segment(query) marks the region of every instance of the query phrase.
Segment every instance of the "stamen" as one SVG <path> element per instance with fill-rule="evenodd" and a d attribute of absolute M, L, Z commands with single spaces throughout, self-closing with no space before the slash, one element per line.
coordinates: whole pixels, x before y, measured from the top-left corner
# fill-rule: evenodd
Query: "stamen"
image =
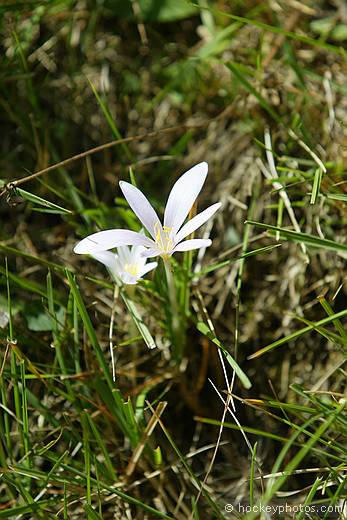
<path fill-rule="evenodd" d="M 124 267 L 124 271 L 133 276 L 138 276 L 138 268 L 136 264 L 126 264 Z"/>
<path fill-rule="evenodd" d="M 154 227 L 155 233 L 155 240 L 162 252 L 166 254 L 167 253 L 172 249 L 173 245 L 173 241 L 171 238 L 170 233 L 171 233 L 173 229 L 172 227 L 164 226 L 162 228 L 162 233 L 158 223 L 156 223 Z"/>

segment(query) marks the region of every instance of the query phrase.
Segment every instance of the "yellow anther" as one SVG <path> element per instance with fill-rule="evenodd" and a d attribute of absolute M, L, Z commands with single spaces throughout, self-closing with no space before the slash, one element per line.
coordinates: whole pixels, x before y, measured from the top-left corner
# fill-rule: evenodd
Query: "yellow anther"
<path fill-rule="evenodd" d="M 155 236 L 155 240 L 159 247 L 164 253 L 168 253 L 172 248 L 173 244 L 173 242 L 170 236 L 171 231 L 172 232 L 173 228 L 168 226 L 163 226 L 161 229 L 161 226 L 157 223 L 155 223 L 154 228 Z"/>
<path fill-rule="evenodd" d="M 171 232 L 173 228 L 172 227 L 164 226 L 163 225 L 163 229 L 164 233 L 169 233 Z"/>
<path fill-rule="evenodd" d="M 161 238 L 161 234 L 159 228 L 157 232 L 156 231 L 155 239 L 156 243 L 157 241 L 158 243 Z"/>
<path fill-rule="evenodd" d="M 155 240 L 161 248 L 162 241 L 161 232 L 159 223 L 156 222 L 154 225 L 155 239 Z"/>
<path fill-rule="evenodd" d="M 137 268 L 136 264 L 126 264 L 124 267 L 124 271 L 131 275 L 136 277 L 138 274 L 138 266 Z"/>

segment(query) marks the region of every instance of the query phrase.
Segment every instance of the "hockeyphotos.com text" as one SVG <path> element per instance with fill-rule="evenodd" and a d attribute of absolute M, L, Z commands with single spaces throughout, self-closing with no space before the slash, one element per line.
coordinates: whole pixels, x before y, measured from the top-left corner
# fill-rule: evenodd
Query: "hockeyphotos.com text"
<path fill-rule="evenodd" d="M 343 513 L 344 507 L 337 504 L 333 505 L 321 504 L 291 504 L 287 503 L 283 504 L 262 504 L 260 503 L 252 505 L 246 504 L 235 504 L 227 503 L 224 508 L 226 513 L 236 513 L 240 514 L 255 513 L 266 513 L 271 516 L 277 517 L 284 514 L 294 515 L 299 513 L 324 515 L 328 514 L 333 515 L 328 518 L 339 518 L 339 514 Z"/>

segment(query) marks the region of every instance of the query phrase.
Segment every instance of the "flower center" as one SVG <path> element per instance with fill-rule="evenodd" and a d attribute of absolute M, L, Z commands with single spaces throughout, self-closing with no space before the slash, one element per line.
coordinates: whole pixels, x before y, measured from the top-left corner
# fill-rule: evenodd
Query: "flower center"
<path fill-rule="evenodd" d="M 124 265 L 124 271 L 129 274 L 135 277 L 138 276 L 138 271 L 139 273 L 138 266 L 135 264 L 128 264 Z"/>
<path fill-rule="evenodd" d="M 161 230 L 158 224 L 156 224 L 155 229 L 155 240 L 159 248 L 162 252 L 162 253 L 167 254 L 172 250 L 174 243 L 171 237 L 172 227 L 164 226 Z"/>

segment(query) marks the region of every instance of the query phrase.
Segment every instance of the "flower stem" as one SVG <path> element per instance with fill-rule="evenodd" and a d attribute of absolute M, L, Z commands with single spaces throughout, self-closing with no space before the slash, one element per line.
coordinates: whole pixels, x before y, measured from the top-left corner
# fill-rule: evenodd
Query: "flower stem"
<path fill-rule="evenodd" d="M 110 323 L 109 328 L 109 346 L 111 358 L 112 372 L 112 377 L 114 383 L 116 380 L 115 359 L 114 356 L 113 333 L 116 307 L 116 302 L 118 297 L 119 291 L 119 287 L 115 283 L 113 298 L 113 303 L 112 307 Z"/>
<path fill-rule="evenodd" d="M 170 260 L 169 258 L 163 258 L 167 282 L 168 293 L 171 307 L 171 315 L 172 337 L 172 351 L 174 359 L 178 364 L 181 360 L 182 352 L 183 348 L 182 339 L 181 323 L 179 311 L 177 301 L 177 297 L 175 284 L 171 269 Z"/>

